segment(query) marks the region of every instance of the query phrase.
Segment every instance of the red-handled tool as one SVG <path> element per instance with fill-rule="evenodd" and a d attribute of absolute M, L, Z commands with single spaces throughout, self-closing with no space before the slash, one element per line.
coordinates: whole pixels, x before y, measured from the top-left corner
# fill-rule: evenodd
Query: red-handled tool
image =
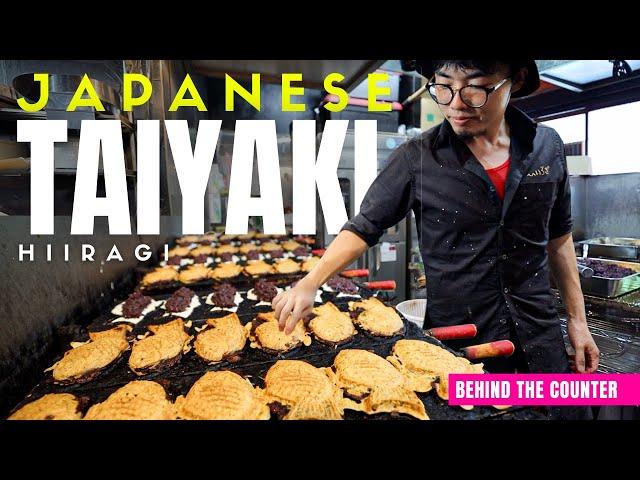
<path fill-rule="evenodd" d="M 315 249 L 311 251 L 312 254 L 316 256 L 321 256 L 325 253 L 326 249 Z"/>
<path fill-rule="evenodd" d="M 436 327 L 428 330 L 427 333 L 428 334 L 439 340 L 450 340 L 457 339 L 472 338 L 477 335 L 477 327 L 473 324 L 464 324 L 460 325 L 443 327 Z"/>
<path fill-rule="evenodd" d="M 364 286 L 369 289 L 374 290 L 396 290 L 396 284 L 395 280 L 384 280 L 381 281 L 364 282 Z"/>
<path fill-rule="evenodd" d="M 515 350 L 515 345 L 509 340 L 501 340 L 492 342 L 471 346 L 461 349 L 466 358 L 470 360 L 476 360 L 484 358 L 501 357 L 507 357 L 512 355 Z"/>
<path fill-rule="evenodd" d="M 362 277 L 366 277 L 370 274 L 368 269 L 353 269 L 351 270 L 346 270 L 340 273 L 341 276 L 349 278 Z"/>

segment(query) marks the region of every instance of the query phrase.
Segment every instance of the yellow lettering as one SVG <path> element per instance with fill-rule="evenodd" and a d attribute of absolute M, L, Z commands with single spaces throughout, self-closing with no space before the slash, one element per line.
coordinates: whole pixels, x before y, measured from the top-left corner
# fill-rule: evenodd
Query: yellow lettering
<path fill-rule="evenodd" d="M 189 74 L 186 74 L 185 78 L 169 108 L 170 113 L 181 107 L 195 107 L 202 112 L 206 112 L 207 110 L 199 93 Z M 183 98 L 187 92 L 191 95 L 191 98 Z"/>
<path fill-rule="evenodd" d="M 302 73 L 286 73 L 282 75 L 282 112 L 303 112 L 306 108 L 304 104 L 297 104 L 291 103 L 291 96 L 297 96 L 304 95 L 304 87 L 292 87 L 290 82 L 298 82 L 302 81 Z"/>
<path fill-rule="evenodd" d="M 123 110 L 127 112 L 132 110 L 132 107 L 143 105 L 150 99 L 152 92 L 152 85 L 149 79 L 145 75 L 134 73 L 125 73 L 123 80 Z M 142 88 L 142 94 L 138 97 L 133 97 L 133 83 L 136 82 L 140 84 Z"/>
<path fill-rule="evenodd" d="M 97 111 L 106 111 L 100 100 L 97 93 L 90 80 L 87 74 L 85 74 L 82 79 L 71 100 L 66 110 L 73 112 L 79 107 L 92 107 Z M 84 97 L 85 93 L 87 97 Z"/>
<path fill-rule="evenodd" d="M 34 112 L 42 110 L 46 105 L 48 101 L 49 87 L 49 75 L 46 73 L 34 73 L 34 81 L 40 83 L 40 94 L 39 98 L 37 102 L 32 104 L 28 102 L 25 98 L 19 98 L 17 102 L 19 106 L 22 110 L 30 112 Z"/>
<path fill-rule="evenodd" d="M 258 111 L 260 111 L 261 104 L 260 97 L 260 74 L 253 73 L 252 76 L 252 92 L 249 92 L 231 77 L 229 75 L 225 75 L 225 111 L 234 111 L 235 105 L 234 101 L 235 97 L 234 94 L 236 93 L 251 105 Z"/>
<path fill-rule="evenodd" d="M 343 89 L 332 84 L 342 82 L 345 77 L 339 73 L 331 73 L 324 79 L 324 88 L 328 94 L 338 96 L 338 103 L 329 102 L 324 105 L 326 109 L 334 113 L 342 111 L 348 104 L 348 93 Z"/>
<path fill-rule="evenodd" d="M 379 86 L 378 83 L 384 82 L 388 82 L 389 78 L 387 73 L 376 73 L 378 72 L 368 74 L 368 111 L 392 111 L 392 104 L 387 102 L 383 103 L 378 103 L 377 100 L 378 95 L 390 95 L 391 91 L 391 86 Z"/>

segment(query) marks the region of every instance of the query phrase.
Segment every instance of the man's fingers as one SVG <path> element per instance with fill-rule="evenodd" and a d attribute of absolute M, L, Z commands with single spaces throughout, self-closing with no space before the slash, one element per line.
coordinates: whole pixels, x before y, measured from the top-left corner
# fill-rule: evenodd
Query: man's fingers
<path fill-rule="evenodd" d="M 588 346 L 587 353 L 587 357 L 588 361 L 587 365 L 587 369 L 589 373 L 593 373 L 597 370 L 599 362 L 599 350 L 594 342 Z"/>
<path fill-rule="evenodd" d="M 276 318 L 279 318 L 282 308 L 285 306 L 288 295 L 281 295 L 282 292 L 277 295 L 272 302 L 272 308 L 274 309 L 274 313 Z M 280 296 L 280 298 L 277 297 Z"/>
<path fill-rule="evenodd" d="M 284 291 L 280 291 L 273 299 L 272 302 L 272 306 L 274 309 L 274 311 L 277 304 L 283 297 Z"/>
<path fill-rule="evenodd" d="M 286 302 L 279 315 L 278 318 L 279 330 L 283 330 L 290 313 L 294 306 L 295 301 L 293 297 L 289 297 Z"/>
<path fill-rule="evenodd" d="M 294 329 L 298 321 L 308 312 L 309 308 L 307 307 L 303 308 L 302 302 L 298 301 L 294 307 L 290 319 L 286 322 L 285 334 L 290 334 Z"/>
<path fill-rule="evenodd" d="M 583 373 L 585 370 L 585 353 L 583 344 L 575 347 L 575 360 L 576 368 L 579 373 Z"/>
<path fill-rule="evenodd" d="M 300 319 L 300 312 L 295 309 L 294 310 L 291 315 L 286 322 L 284 333 L 288 335 L 292 333 L 297 323 Z"/>

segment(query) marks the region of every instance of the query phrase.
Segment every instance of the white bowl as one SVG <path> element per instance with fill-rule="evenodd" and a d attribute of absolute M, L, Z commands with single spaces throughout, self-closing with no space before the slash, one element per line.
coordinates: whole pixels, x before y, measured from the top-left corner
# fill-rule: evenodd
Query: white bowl
<path fill-rule="evenodd" d="M 426 311 L 427 299 L 413 299 L 399 303 L 395 308 L 405 317 L 410 321 L 416 324 L 422 328 L 424 323 L 424 318 Z"/>

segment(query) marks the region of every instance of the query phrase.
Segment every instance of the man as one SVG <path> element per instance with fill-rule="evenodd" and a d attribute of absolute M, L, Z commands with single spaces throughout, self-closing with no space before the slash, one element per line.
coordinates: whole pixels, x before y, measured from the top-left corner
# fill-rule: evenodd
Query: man
<path fill-rule="evenodd" d="M 281 326 L 288 332 L 312 309 L 316 289 L 362 254 L 369 247 L 375 245 L 385 229 L 391 227 L 413 210 L 416 216 L 420 246 L 427 279 L 427 311 L 424 328 L 470 323 L 477 324 L 478 332 L 472 344 L 510 338 L 516 346 L 516 354 L 506 359 L 489 359 L 484 363 L 491 372 L 570 372 L 570 366 L 549 281 L 549 271 L 553 274 L 568 314 L 568 336 L 575 353 L 575 371 L 595 372 L 600 354 L 587 327 L 584 303 L 578 275 L 571 231 L 569 178 L 561 139 L 553 129 L 535 123 L 509 103 L 511 98 L 531 94 L 540 85 L 535 61 L 505 61 L 445 60 L 417 62 L 430 82 L 428 90 L 446 118 L 444 122 L 398 148 L 365 195 L 359 214 L 347 222 L 317 265 L 296 287 L 275 297 L 272 304 Z"/>

